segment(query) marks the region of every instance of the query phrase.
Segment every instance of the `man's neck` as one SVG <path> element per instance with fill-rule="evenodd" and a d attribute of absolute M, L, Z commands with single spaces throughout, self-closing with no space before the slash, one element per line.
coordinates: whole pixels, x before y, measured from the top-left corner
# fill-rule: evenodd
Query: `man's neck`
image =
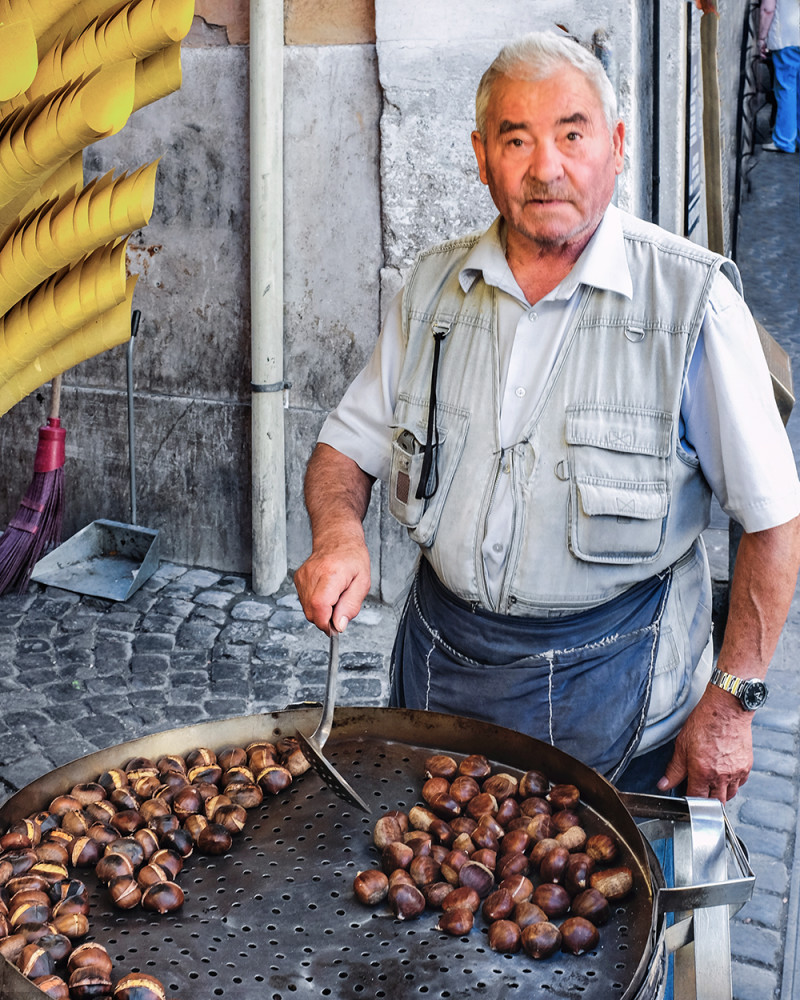
<path fill-rule="evenodd" d="M 557 286 L 572 269 L 591 238 L 592 233 L 576 241 L 565 244 L 543 244 L 517 238 L 507 230 L 506 257 L 510 270 L 529 303 L 534 304 L 539 301 Z"/>

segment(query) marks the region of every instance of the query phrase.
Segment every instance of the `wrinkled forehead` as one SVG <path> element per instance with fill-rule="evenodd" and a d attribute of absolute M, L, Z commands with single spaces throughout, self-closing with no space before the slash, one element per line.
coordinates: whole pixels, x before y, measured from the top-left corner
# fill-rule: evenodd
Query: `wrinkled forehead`
<path fill-rule="evenodd" d="M 532 121 L 551 123 L 566 122 L 581 122 L 600 127 L 607 124 L 606 114 L 600 96 L 592 82 L 585 74 L 566 64 L 562 69 L 554 73 L 530 75 L 505 74 L 497 78 L 490 94 L 487 109 L 487 116 L 494 128 L 502 132 L 509 131 L 509 123 Z"/>

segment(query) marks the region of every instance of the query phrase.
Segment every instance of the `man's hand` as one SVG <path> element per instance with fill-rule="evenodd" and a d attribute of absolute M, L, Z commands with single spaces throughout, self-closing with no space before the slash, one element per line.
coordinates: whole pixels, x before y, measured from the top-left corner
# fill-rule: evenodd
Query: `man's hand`
<path fill-rule="evenodd" d="M 342 539 L 340 544 L 324 550 L 315 548 L 307 560 L 295 573 L 294 582 L 307 619 L 327 633 L 332 620 L 337 631 L 343 631 L 348 623 L 358 612 L 370 588 L 370 564 L 369 555 L 362 536 L 361 541 Z"/>
<path fill-rule="evenodd" d="M 687 796 L 718 798 L 723 803 L 732 799 L 747 779 L 753 764 L 752 739 L 751 727 L 753 715 L 742 708 L 733 696 L 717 688 L 709 687 L 688 718 L 677 738 L 674 755 L 665 770 L 665 776 L 657 783 L 661 792 L 673 789 L 687 778 Z"/>
<path fill-rule="evenodd" d="M 327 445 L 318 443 L 309 463 L 305 480 L 305 497 L 312 528 L 312 553 L 294 575 L 294 582 L 307 619 L 328 634 L 332 620 L 337 631 L 343 631 L 349 621 L 357 614 L 370 587 L 370 560 L 364 537 L 362 521 L 366 513 L 374 479 L 363 472 L 354 461 Z"/>

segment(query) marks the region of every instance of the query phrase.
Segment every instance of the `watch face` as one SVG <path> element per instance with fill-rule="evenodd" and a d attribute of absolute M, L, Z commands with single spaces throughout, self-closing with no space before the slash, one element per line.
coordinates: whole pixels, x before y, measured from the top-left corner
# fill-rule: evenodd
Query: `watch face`
<path fill-rule="evenodd" d="M 752 711 L 763 705 L 766 700 L 768 691 L 767 685 L 762 680 L 751 680 L 745 684 L 741 693 L 741 698 L 743 706 L 748 710 Z"/>

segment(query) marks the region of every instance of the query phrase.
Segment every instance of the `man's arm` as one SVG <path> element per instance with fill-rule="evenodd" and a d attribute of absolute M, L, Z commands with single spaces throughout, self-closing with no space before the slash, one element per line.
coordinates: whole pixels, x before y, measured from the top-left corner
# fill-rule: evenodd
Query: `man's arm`
<path fill-rule="evenodd" d="M 305 479 L 305 498 L 312 528 L 312 553 L 294 575 L 294 582 L 307 619 L 327 633 L 332 619 L 337 630 L 342 631 L 359 610 L 370 586 L 370 561 L 364 537 L 362 522 L 366 513 L 374 480 L 349 458 L 326 444 L 317 444 L 309 462 Z"/>
<path fill-rule="evenodd" d="M 776 9 L 777 0 L 762 0 L 759 13 L 758 46 L 759 54 L 763 59 L 767 53 L 767 37 Z"/>
<path fill-rule="evenodd" d="M 782 525 L 762 531 L 744 534 L 739 545 L 731 587 L 727 625 L 717 664 L 721 671 L 745 678 L 764 678 L 791 605 L 800 566 L 800 521 L 799 517 Z M 678 735 L 675 752 L 658 787 L 663 791 L 673 788 L 688 777 L 688 796 L 715 797 L 724 802 L 732 798 L 747 779 L 753 762 L 751 729 L 753 714 L 743 709 L 734 696 L 710 684 Z"/>

